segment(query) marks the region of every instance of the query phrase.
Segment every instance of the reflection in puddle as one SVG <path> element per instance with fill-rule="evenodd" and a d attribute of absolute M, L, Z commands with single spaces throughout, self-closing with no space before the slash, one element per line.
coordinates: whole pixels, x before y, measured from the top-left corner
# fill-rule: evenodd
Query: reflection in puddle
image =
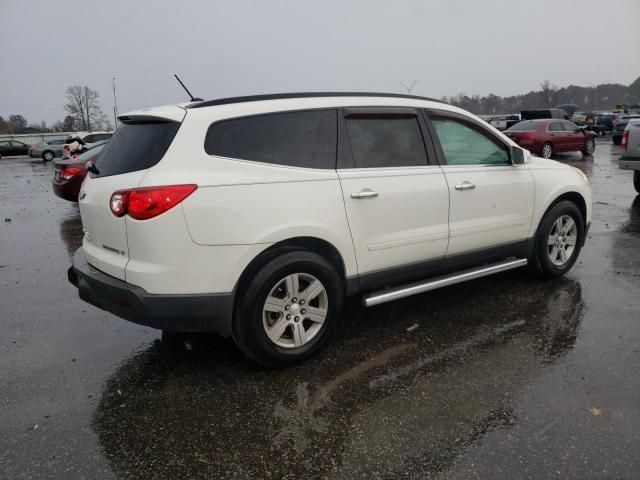
<path fill-rule="evenodd" d="M 496 429 L 510 428 L 518 424 L 518 398 L 534 380 L 556 364 L 574 346 L 583 310 L 580 284 L 568 278 L 540 283 L 513 275 L 504 275 L 397 302 L 393 311 L 405 313 L 406 322 L 400 324 L 397 315 L 388 315 L 391 307 L 349 311 L 334 343 L 321 355 L 297 367 L 277 371 L 261 369 L 243 358 L 230 343 L 196 337 L 192 351 L 165 352 L 158 343 L 135 355 L 113 373 L 105 385 L 92 425 L 117 476 L 125 478 L 185 477 L 234 478 L 377 478 L 422 477 L 446 470 L 459 455 Z M 421 327 L 407 333 L 406 326 L 416 323 Z"/>

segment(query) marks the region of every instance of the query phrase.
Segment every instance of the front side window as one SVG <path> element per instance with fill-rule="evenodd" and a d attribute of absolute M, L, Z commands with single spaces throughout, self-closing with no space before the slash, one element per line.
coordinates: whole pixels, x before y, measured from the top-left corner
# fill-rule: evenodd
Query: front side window
<path fill-rule="evenodd" d="M 557 132 L 562 131 L 564 130 L 561 123 L 559 122 L 550 122 L 548 127 L 548 131 L 553 132 Z"/>
<path fill-rule="evenodd" d="M 463 122 L 449 118 L 431 118 L 444 155 L 448 165 L 477 165 L 481 164 L 502 165 L 510 163 L 508 151 L 505 145 L 491 138 Z"/>
<path fill-rule="evenodd" d="M 354 162 L 355 168 L 379 168 L 392 167 L 427 166 L 427 157 L 425 147 L 417 117 L 413 116 L 409 118 L 401 117 L 383 117 L 377 118 L 345 118 L 346 126 Z"/>
<path fill-rule="evenodd" d="M 562 124 L 564 128 L 565 131 L 570 132 L 576 132 L 578 131 L 578 127 L 577 125 L 573 123 L 568 121 L 563 121 Z"/>
<path fill-rule="evenodd" d="M 335 109 L 276 113 L 238 118 L 214 123 L 209 127 L 205 140 L 205 151 L 210 155 L 288 166 L 328 169 L 335 169 L 337 145 L 337 113 Z"/>

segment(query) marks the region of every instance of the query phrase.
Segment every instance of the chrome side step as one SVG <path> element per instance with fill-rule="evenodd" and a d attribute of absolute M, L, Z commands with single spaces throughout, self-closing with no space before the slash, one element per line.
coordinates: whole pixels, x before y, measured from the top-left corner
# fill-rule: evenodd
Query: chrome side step
<path fill-rule="evenodd" d="M 367 295 L 363 299 L 364 306 L 369 307 L 434 290 L 440 288 L 498 273 L 517 268 L 527 265 L 527 259 L 514 259 L 512 260 L 506 260 L 475 268 L 465 270 L 442 276 L 436 277 L 427 281 L 413 283 L 395 288 L 372 293 Z"/>

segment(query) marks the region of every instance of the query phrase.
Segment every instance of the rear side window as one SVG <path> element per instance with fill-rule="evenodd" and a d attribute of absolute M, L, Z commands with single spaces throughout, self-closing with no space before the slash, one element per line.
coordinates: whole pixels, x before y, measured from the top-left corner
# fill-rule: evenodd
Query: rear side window
<path fill-rule="evenodd" d="M 211 155 L 289 166 L 326 169 L 335 169 L 337 145 L 337 110 L 330 109 L 277 113 L 232 119 L 214 123 L 209 127 L 205 140 L 205 151 Z"/>
<path fill-rule="evenodd" d="M 94 176 L 102 177 L 126 173 L 150 168 L 158 163 L 164 155 L 174 138 L 181 123 L 173 122 L 134 122 L 121 125 L 113 135 L 110 141 L 102 151 L 95 165 L 100 173 Z"/>
<path fill-rule="evenodd" d="M 536 131 L 538 126 L 537 122 L 532 121 L 528 120 L 530 121 L 522 121 L 512 126 L 508 129 L 508 131 L 515 132 L 532 131 Z"/>
<path fill-rule="evenodd" d="M 345 118 L 346 126 L 354 162 L 355 168 L 374 168 L 420 166 L 426 166 L 428 162 L 424 143 L 418 121 L 415 116 L 408 118 L 399 117 L 363 118 Z"/>

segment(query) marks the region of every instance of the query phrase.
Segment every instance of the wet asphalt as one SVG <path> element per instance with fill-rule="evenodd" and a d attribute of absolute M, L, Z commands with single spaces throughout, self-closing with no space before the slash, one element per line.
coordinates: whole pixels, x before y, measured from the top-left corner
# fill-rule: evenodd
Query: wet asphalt
<path fill-rule="evenodd" d="M 65 275 L 73 252 L 81 244 L 82 230 L 77 206 L 54 197 L 50 187 L 53 166 L 28 157 L 0 159 L 0 478 L 108 479 L 185 478 L 278 479 L 282 478 L 363 479 L 435 478 L 460 479 L 572 478 L 632 479 L 640 477 L 640 198 L 632 187 L 632 174 L 617 168 L 618 149 L 607 138 L 599 141 L 595 155 L 582 160 L 581 154 L 556 157 L 584 170 L 592 182 L 595 214 L 587 243 L 571 273 L 555 281 L 533 280 L 515 271 L 364 310 L 355 300 L 350 303 L 334 340 L 319 356 L 297 367 L 276 371 L 263 369 L 248 361 L 232 344 L 212 336 L 195 335 L 173 344 L 162 340 L 160 332 L 123 321 L 80 301 Z"/>

